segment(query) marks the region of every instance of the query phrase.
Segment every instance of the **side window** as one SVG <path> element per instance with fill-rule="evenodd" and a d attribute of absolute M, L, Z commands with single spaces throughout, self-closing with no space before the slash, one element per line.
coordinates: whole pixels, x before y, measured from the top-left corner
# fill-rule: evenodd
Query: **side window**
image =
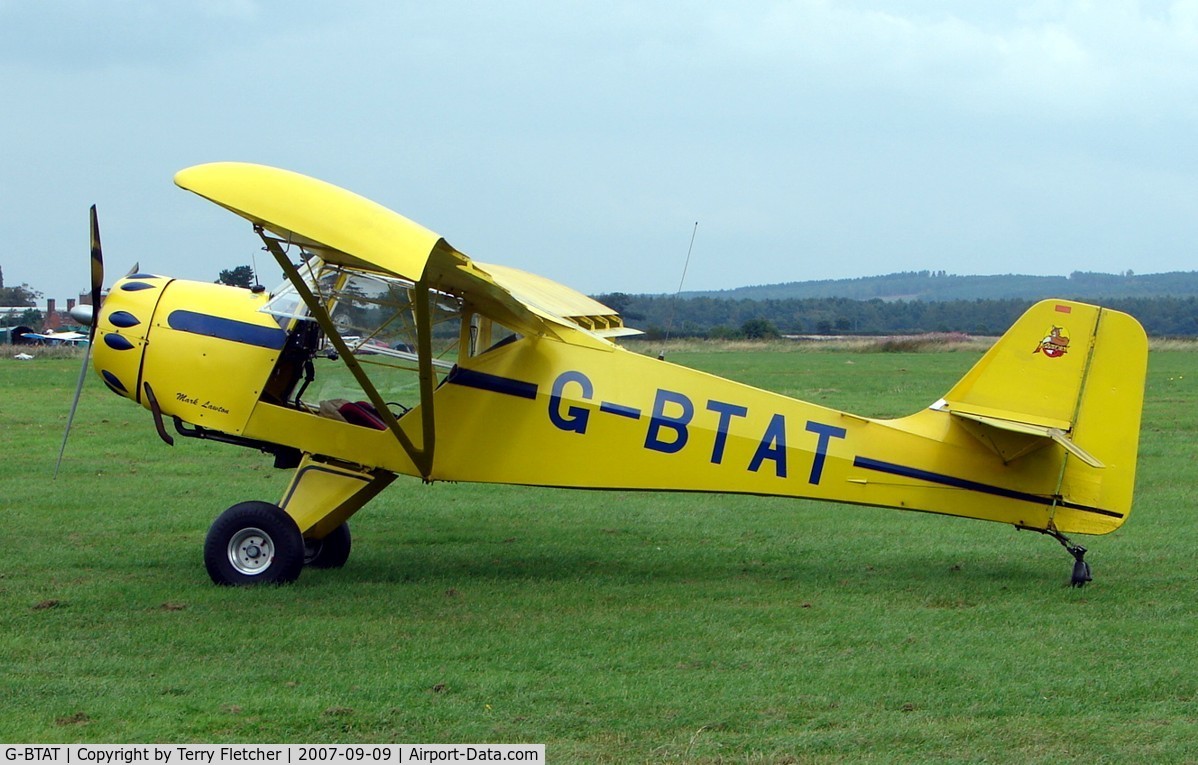
<path fill-rule="evenodd" d="M 469 343 L 468 356 L 477 356 L 515 341 L 522 336 L 513 330 L 480 314 L 472 314 L 469 318 Z"/>
<path fill-rule="evenodd" d="M 398 413 L 402 413 L 419 403 L 417 316 L 412 282 L 394 277 L 353 271 L 325 264 L 316 257 L 308 257 L 300 267 L 313 294 L 324 305 L 340 339 L 369 375 L 372 383 Z M 303 390 L 303 401 L 295 400 L 295 405 L 319 408 L 325 401 L 356 401 L 366 397 L 350 372 L 337 359 L 337 347 L 319 330 L 310 352 L 315 368 L 314 378 Z M 435 291 L 430 294 L 429 306 L 432 347 L 432 367 L 441 380 L 457 362 L 462 340 L 462 303 L 456 296 Z M 274 294 L 263 310 L 273 315 L 293 336 L 316 324 L 291 284 L 286 284 Z"/>

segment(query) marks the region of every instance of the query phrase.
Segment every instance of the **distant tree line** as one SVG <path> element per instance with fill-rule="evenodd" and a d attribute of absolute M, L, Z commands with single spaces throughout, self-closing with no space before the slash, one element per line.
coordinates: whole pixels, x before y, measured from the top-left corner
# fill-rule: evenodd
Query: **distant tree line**
<path fill-rule="evenodd" d="M 0 269 L 0 306 L 9 307 L 28 307 L 28 310 L 15 315 L 9 314 L 0 317 L 0 326 L 28 325 L 33 326 L 40 325 L 42 318 L 41 312 L 36 308 L 37 302 L 42 297 L 41 293 L 33 289 L 27 284 L 23 284 L 13 287 L 4 286 L 3 273 Z"/>
<path fill-rule="evenodd" d="M 1198 295 L 1198 272 L 1176 272 L 1149 274 L 1136 274 L 1130 270 L 1116 274 L 1076 271 L 1067 276 L 1003 275 L 956 275 L 941 271 L 924 270 L 849 279 L 805 281 L 742 287 L 720 291 L 684 293 L 684 297 L 706 297 L 761 300 L 774 299 L 833 298 L 938 301 L 984 299 L 1032 299 L 1054 297 L 1082 296 L 1094 300 L 1098 299 L 1166 296 L 1181 297 Z"/>
<path fill-rule="evenodd" d="M 1001 335 L 1039 296 L 957 299 L 855 299 L 847 297 L 730 297 L 767 288 L 743 288 L 733 291 L 681 297 L 616 293 L 596 295 L 596 299 L 619 312 L 627 324 L 654 336 L 764 339 L 781 335 L 877 335 L 957 332 L 978 335 Z M 1109 294 L 1113 297 L 1083 299 L 1135 315 L 1151 336 L 1198 336 L 1198 296 L 1142 295 L 1137 292 L 1169 289 L 1198 292 L 1198 272 L 1146 275 L 1075 272 L 1066 277 L 959 277 L 940 271 L 920 271 L 833 282 L 808 282 L 771 286 L 774 290 L 855 285 L 874 291 L 916 291 L 930 283 L 945 285 L 969 282 L 972 289 L 1011 289 L 1016 282 L 1025 290 L 1032 281 L 1038 294 L 1049 283 L 1059 296 Z M 252 267 L 244 265 L 221 271 L 217 282 L 249 288 L 256 282 Z M 37 295 L 24 285 L 15 294 L 29 301 L 10 305 L 33 305 Z M 0 297 L 5 294 L 0 273 Z"/>
<path fill-rule="evenodd" d="M 643 330 L 652 337 L 668 334 L 677 337 L 760 337 L 774 334 L 855 335 L 911 334 L 933 332 L 959 332 L 977 335 L 998 335 L 1005 331 L 1035 300 L 1025 299 L 982 299 L 939 301 L 893 300 L 855 300 L 844 298 L 779 299 L 754 300 L 705 297 L 686 298 L 608 293 L 595 298 L 621 313 L 627 325 Z M 1151 336 L 1198 336 L 1198 297 L 1137 297 L 1102 300 L 1100 304 L 1135 315 Z"/>
<path fill-rule="evenodd" d="M 42 297 L 41 293 L 34 290 L 27 284 L 11 287 L 5 287 L 2 269 L 0 269 L 0 306 L 13 307 L 27 306 L 31 307 L 36 306 L 36 301 Z"/>

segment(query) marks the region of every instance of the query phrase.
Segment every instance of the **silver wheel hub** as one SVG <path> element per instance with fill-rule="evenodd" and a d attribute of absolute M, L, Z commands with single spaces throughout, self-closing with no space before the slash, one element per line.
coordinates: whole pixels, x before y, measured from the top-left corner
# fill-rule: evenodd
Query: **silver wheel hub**
<path fill-rule="evenodd" d="M 233 568 L 242 574 L 251 576 L 260 574 L 270 566 L 276 551 L 272 538 L 265 532 L 257 528 L 246 528 L 240 530 L 231 537 L 228 546 L 228 557 Z"/>

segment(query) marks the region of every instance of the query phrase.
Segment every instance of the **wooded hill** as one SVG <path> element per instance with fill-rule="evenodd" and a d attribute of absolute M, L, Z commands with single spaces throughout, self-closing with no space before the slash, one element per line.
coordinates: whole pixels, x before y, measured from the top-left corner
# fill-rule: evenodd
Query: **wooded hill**
<path fill-rule="evenodd" d="M 923 271 L 847 280 L 800 282 L 703 293 L 684 293 L 680 296 L 608 294 L 596 298 L 622 313 L 627 324 L 657 337 L 669 331 L 672 336 L 759 337 L 774 334 L 908 334 L 930 332 L 958 332 L 980 335 L 997 335 L 1004 331 L 1036 300 L 1052 297 L 1082 300 L 1128 312 L 1139 319 L 1151 336 L 1198 336 L 1198 271 L 1142 275 L 1074 272 L 1067 277 L 1008 276 L 959 276 Z"/>
<path fill-rule="evenodd" d="M 828 298 L 937 301 L 991 299 L 1013 299 L 1036 300 L 1051 297 L 1071 297 L 1081 299 L 1148 297 L 1198 297 L 1198 271 L 1136 275 L 1132 273 L 1112 274 L 1089 272 L 1074 272 L 1067 276 L 999 275 L 957 275 L 924 270 L 850 279 L 807 281 L 742 287 L 728 290 L 682 293 L 683 297 L 708 297 L 751 300 Z"/>

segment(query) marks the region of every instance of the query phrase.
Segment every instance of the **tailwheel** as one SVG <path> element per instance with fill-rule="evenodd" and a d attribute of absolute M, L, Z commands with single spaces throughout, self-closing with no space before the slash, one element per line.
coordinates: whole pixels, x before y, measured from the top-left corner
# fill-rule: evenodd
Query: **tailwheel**
<path fill-rule="evenodd" d="M 216 519 L 210 528 L 204 546 L 205 565 L 213 582 L 219 585 L 283 584 L 294 582 L 301 572 L 305 559 L 305 544 L 296 522 L 279 507 L 263 501 L 247 501 L 230 507 Z"/>
<path fill-rule="evenodd" d="M 1070 582 L 1071 587 L 1079 588 L 1084 586 L 1092 580 L 1091 568 L 1088 562 L 1083 560 L 1088 548 L 1072 542 L 1068 537 L 1054 529 L 1035 529 L 1038 531 L 1055 539 L 1073 556 L 1074 560 Z"/>
<path fill-rule="evenodd" d="M 1089 563 L 1080 557 L 1086 552 L 1082 547 L 1081 554 L 1075 553 L 1076 558 L 1071 578 L 1071 587 L 1082 587 L 1087 583 L 1092 581 L 1092 577 Z"/>
<path fill-rule="evenodd" d="M 304 565 L 316 568 L 340 568 L 347 562 L 351 549 L 351 536 L 348 523 L 343 523 L 321 539 L 304 538 Z"/>

